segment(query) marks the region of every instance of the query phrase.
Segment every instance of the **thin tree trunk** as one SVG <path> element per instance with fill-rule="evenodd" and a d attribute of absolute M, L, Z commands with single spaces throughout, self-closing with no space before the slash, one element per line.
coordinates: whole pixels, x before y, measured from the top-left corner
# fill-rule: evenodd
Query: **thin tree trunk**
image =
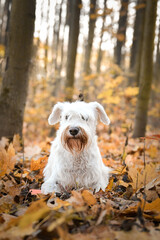
<path fill-rule="evenodd" d="M 101 30 L 100 40 L 98 53 L 97 62 L 97 72 L 99 73 L 101 70 L 102 53 L 102 48 L 101 50 L 103 39 L 105 25 L 106 13 L 106 6 L 107 0 L 104 0 L 104 4 L 103 17 L 103 22 Z"/>
<path fill-rule="evenodd" d="M 12 2 L 12 0 L 8 0 L 7 13 L 7 19 L 5 31 L 5 36 L 4 43 L 6 47 L 7 45 L 8 37 L 9 29 L 10 15 L 10 10 Z"/>
<path fill-rule="evenodd" d="M 160 82 L 160 21 L 159 23 L 159 27 L 158 38 L 157 47 L 156 54 L 155 69 L 155 84 L 159 84 Z"/>
<path fill-rule="evenodd" d="M 67 0 L 67 8 L 66 17 L 66 21 L 65 25 L 66 25 L 70 26 L 71 16 L 71 0 Z"/>
<path fill-rule="evenodd" d="M 136 109 L 136 111 L 135 124 L 133 137 L 144 137 L 145 135 L 147 121 L 147 117 L 148 107 L 150 95 L 152 79 L 153 73 L 152 75 L 153 61 L 153 52 L 154 46 L 155 28 L 156 18 L 157 4 L 157 0 L 148 0 L 146 3 L 145 23 L 144 30 L 143 46 L 142 51 L 141 65 L 140 78 L 140 86 L 138 99 Z"/>
<path fill-rule="evenodd" d="M 57 73 L 58 67 L 58 54 L 59 50 L 58 52 L 59 48 L 59 37 L 60 29 L 62 18 L 62 10 L 63 0 L 61 0 L 61 1 L 60 5 L 59 3 L 56 3 L 56 10 L 55 17 L 54 32 L 54 41 L 53 45 L 54 45 L 53 47 L 54 51 L 53 55 L 54 53 L 54 68 L 56 73 Z M 58 19 L 58 20 L 55 19 L 59 18 Z"/>
<path fill-rule="evenodd" d="M 31 60 L 32 48 L 35 14 L 35 8 L 36 0 L 13 0 L 12 5 L 10 21 L 10 28 L 8 45 L 7 54 L 7 60 L 6 69 L 2 84 L 2 90 L 0 98 L 0 137 L 5 136 L 9 137 L 13 137 L 14 134 L 18 134 L 22 135 L 22 130 L 24 109 L 26 101 L 27 96 L 28 84 L 28 76 L 29 68 Z"/>
<path fill-rule="evenodd" d="M 12 0 L 6 0 L 3 8 L 2 20 L 1 24 L 0 35 L 0 43 L 5 45 L 6 35 L 6 30 L 9 19 L 9 8 L 11 1 Z"/>
<path fill-rule="evenodd" d="M 131 51 L 130 66 L 130 70 L 135 73 L 134 80 L 134 84 L 135 82 L 137 86 L 139 85 L 140 69 L 142 50 L 143 39 L 144 27 L 145 11 L 146 5 L 145 7 L 146 0 L 138 0 L 137 3 L 137 7 L 135 20 L 134 27 L 133 41 Z"/>
<path fill-rule="evenodd" d="M 40 25 L 40 27 L 43 21 L 43 12 L 44 4 L 44 0 L 41 2 L 40 14 L 41 12 Z M 40 29 L 39 27 L 38 34 L 38 38 L 37 45 L 37 49 L 39 49 L 40 43 L 41 27 Z"/>
<path fill-rule="evenodd" d="M 121 6 L 119 19 L 118 26 L 117 36 L 117 40 L 114 53 L 115 63 L 119 65 L 119 66 L 121 65 L 122 57 L 122 46 L 124 46 L 126 38 L 127 19 L 128 13 L 128 8 L 129 0 L 121 0 Z"/>
<path fill-rule="evenodd" d="M 136 56 L 139 51 L 141 48 L 140 46 L 142 42 L 143 34 L 144 19 L 145 13 L 145 0 L 137 0 L 136 11 L 136 15 L 134 24 L 134 28 L 133 41 L 131 49 L 130 65 L 130 69 L 133 70 L 135 70 Z"/>
<path fill-rule="evenodd" d="M 65 0 L 62 0 L 60 6 L 59 16 L 58 29 L 58 35 L 55 44 L 55 53 L 56 51 L 55 58 L 56 56 L 55 63 L 55 78 L 54 85 L 53 96 L 58 96 L 60 89 L 62 77 L 61 79 L 61 72 L 63 67 L 64 47 L 64 36 L 60 41 L 59 35 L 61 27 L 62 27 L 62 32 L 65 33 L 66 22 L 67 12 L 66 10 L 66 15 L 63 20 L 62 16 L 62 12 L 63 4 L 68 3 L 68 1 L 66 2 L 63 1 Z"/>
<path fill-rule="evenodd" d="M 50 4 L 50 0 L 48 0 L 48 4 L 47 15 L 47 32 L 46 41 L 45 46 L 46 44 L 45 49 L 45 60 L 44 65 L 45 67 L 44 66 L 46 75 L 47 77 L 48 65 L 48 53 L 49 47 L 48 43 L 49 29 L 49 18 Z"/>
<path fill-rule="evenodd" d="M 89 27 L 88 38 L 86 47 L 85 52 L 84 71 L 84 72 L 86 75 L 90 74 L 91 71 L 90 66 L 91 55 L 93 42 L 94 37 L 94 33 L 96 18 L 96 0 L 90 0 L 90 5 L 89 22 Z"/>
<path fill-rule="evenodd" d="M 72 0 L 71 5 L 71 17 L 72 21 L 70 21 L 69 36 L 68 46 L 67 61 L 67 70 L 65 87 L 66 95 L 66 100 L 71 100 L 73 95 L 74 81 L 74 76 L 76 60 L 77 50 L 78 41 L 79 31 L 79 22 L 80 16 L 81 0 Z"/>

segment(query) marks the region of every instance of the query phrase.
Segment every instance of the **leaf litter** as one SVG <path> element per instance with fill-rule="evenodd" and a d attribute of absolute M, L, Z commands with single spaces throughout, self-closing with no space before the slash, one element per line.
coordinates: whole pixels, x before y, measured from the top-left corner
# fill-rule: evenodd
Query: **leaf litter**
<path fill-rule="evenodd" d="M 47 162 L 49 154 L 50 140 L 48 139 L 39 145 L 24 149 L 22 144 L 18 135 L 15 136 L 12 143 L 6 138 L 2 138 L 0 142 L 0 209 L 0 239 L 23 239 L 27 240 L 34 239 L 110 239 L 154 239 L 156 240 L 160 238 L 160 162 L 158 156 L 160 152 L 159 145 L 159 135 L 148 136 L 144 139 L 135 140 L 131 138 L 129 130 L 122 136 L 117 128 L 117 134 L 112 133 L 108 134 L 102 134 L 98 142 L 103 158 L 104 163 L 112 168 L 110 180 L 105 192 L 101 191 L 94 193 L 93 189 L 79 189 L 65 190 L 62 194 L 58 193 L 54 193 L 46 195 L 41 194 L 40 188 L 43 181 L 43 170 Z M 103 131 L 103 127 L 99 126 L 99 131 Z M 120 135 L 117 138 L 118 130 Z"/>

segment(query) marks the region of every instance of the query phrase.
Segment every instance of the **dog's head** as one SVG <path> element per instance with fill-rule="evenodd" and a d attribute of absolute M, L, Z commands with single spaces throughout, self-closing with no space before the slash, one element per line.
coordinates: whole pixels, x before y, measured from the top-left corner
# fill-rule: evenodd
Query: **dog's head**
<path fill-rule="evenodd" d="M 96 131 L 96 126 L 98 118 L 105 124 L 108 125 L 110 124 L 110 121 L 103 107 L 103 106 L 96 102 L 87 103 L 78 101 L 71 103 L 67 102 L 61 103 L 60 102 L 55 105 L 49 117 L 48 121 L 50 125 L 53 125 L 59 122 L 60 122 L 60 127 L 58 133 L 61 137 L 61 142 L 64 148 L 69 151 L 73 154 L 75 153 L 79 153 L 84 150 L 85 147 L 89 146 L 93 139 Z"/>

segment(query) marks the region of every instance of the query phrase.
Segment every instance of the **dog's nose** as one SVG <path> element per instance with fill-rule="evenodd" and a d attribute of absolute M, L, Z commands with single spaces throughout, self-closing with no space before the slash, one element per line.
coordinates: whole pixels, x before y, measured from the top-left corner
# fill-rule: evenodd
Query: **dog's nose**
<path fill-rule="evenodd" d="M 69 129 L 69 131 L 72 136 L 76 136 L 78 134 L 79 130 L 79 128 L 77 127 L 73 127 Z"/>

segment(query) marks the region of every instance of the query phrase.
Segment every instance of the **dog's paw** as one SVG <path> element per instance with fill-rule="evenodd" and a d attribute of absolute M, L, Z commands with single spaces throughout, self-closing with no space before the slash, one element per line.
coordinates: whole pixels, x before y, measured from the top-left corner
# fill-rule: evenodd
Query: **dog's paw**
<path fill-rule="evenodd" d="M 49 183 L 43 183 L 41 187 L 41 192 L 44 194 L 52 193 L 54 191 L 53 184 Z"/>

